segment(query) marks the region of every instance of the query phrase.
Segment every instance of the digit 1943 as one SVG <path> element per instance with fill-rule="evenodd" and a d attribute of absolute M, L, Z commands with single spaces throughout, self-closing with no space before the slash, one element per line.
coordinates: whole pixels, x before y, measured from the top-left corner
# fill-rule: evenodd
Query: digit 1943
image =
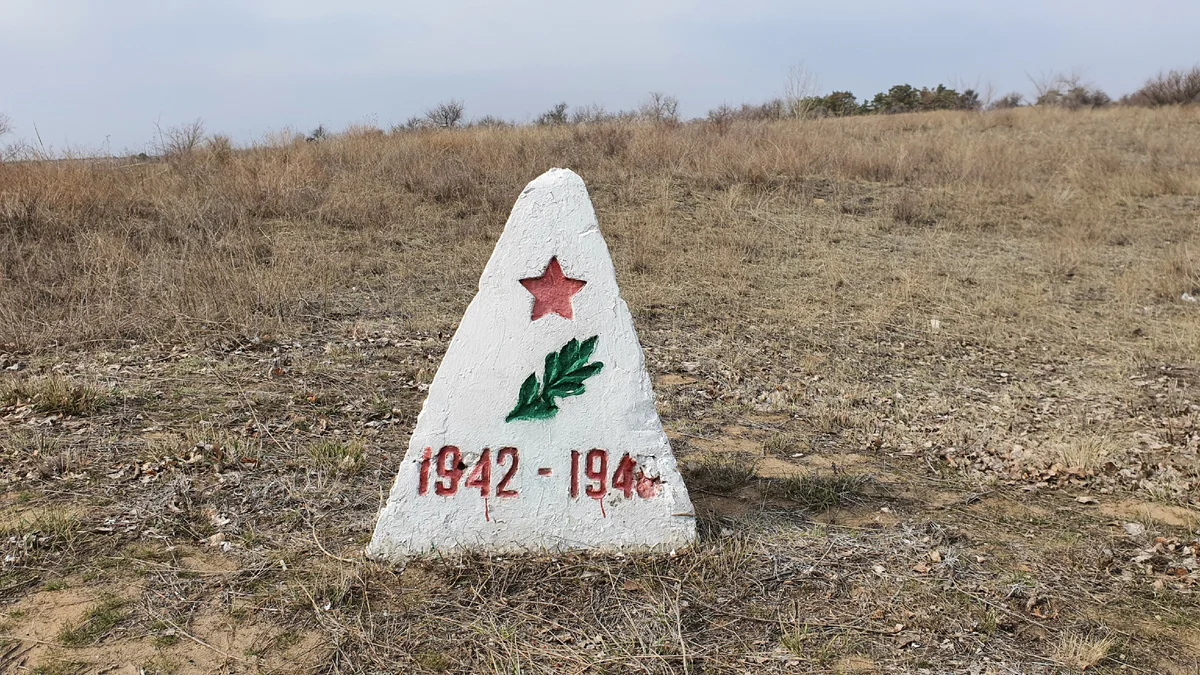
<path fill-rule="evenodd" d="M 418 495 L 424 496 L 432 493 L 438 496 L 450 497 L 467 490 L 477 490 L 482 498 L 493 496 L 506 498 L 519 497 L 516 481 L 520 465 L 519 450 L 514 447 L 503 447 L 494 453 L 486 447 L 472 466 L 467 466 L 462 452 L 457 446 L 446 445 L 433 454 L 432 448 L 426 448 L 419 465 Z M 619 494 L 625 498 L 653 498 L 661 489 L 660 479 L 646 476 L 632 456 L 626 452 L 614 463 L 605 449 L 592 449 L 585 452 L 571 450 L 568 495 L 572 500 L 584 496 L 600 500 L 611 494 Z M 552 476 L 552 468 L 541 467 L 536 471 L 539 478 Z"/>

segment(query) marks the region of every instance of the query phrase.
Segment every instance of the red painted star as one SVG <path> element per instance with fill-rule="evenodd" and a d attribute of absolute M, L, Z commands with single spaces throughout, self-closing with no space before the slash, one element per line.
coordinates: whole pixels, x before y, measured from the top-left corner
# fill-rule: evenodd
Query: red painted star
<path fill-rule="evenodd" d="M 535 320 L 552 313 L 568 319 L 573 319 L 572 297 L 586 285 L 585 281 L 566 277 L 556 257 L 552 257 L 541 276 L 521 279 L 520 283 L 535 297 L 530 320 Z"/>

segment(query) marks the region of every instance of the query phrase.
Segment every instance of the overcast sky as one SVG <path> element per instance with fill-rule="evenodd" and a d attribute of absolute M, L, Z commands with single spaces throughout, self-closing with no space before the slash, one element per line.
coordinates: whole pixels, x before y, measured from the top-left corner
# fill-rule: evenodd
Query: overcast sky
<path fill-rule="evenodd" d="M 1115 97 L 1136 88 L 1145 77 L 1165 68 L 1191 67 L 1200 61 L 1200 0 L 849 0 L 813 2 L 794 0 L 494 0 L 215 0 L 191 2 L 171 0 L 0 0 L 0 107 L 16 129 L 4 140 L 32 139 L 36 131 L 54 149 L 143 150 L 160 123 L 164 128 L 202 118 L 207 129 L 247 142 L 287 127 L 306 131 L 321 123 L 335 130 L 359 121 L 389 127 L 448 97 L 464 99 L 469 118 L 489 114 L 525 121 L 561 100 L 573 105 L 599 103 L 611 110 L 633 107 L 653 89 L 678 96 L 684 116 L 700 116 L 716 104 L 760 101 L 781 93 L 790 65 L 801 63 L 818 76 L 821 90 L 849 89 L 862 99 L 899 82 L 928 87 L 942 82 L 1029 92 L 1028 76 L 1075 68 Z"/>

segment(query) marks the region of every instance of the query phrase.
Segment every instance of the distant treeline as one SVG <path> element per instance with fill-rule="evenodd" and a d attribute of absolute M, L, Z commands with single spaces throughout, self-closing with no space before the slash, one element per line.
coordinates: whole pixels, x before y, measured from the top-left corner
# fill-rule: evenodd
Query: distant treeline
<path fill-rule="evenodd" d="M 1033 80 L 1034 92 L 1030 98 L 1017 91 L 995 97 L 984 95 L 972 88 L 956 89 L 943 84 L 920 88 L 900 83 L 861 101 L 852 91 L 839 90 L 823 95 L 813 95 L 806 91 L 813 78 L 791 74 L 785 95 L 762 103 L 720 106 L 708 112 L 705 119 L 714 123 L 725 123 L 737 120 L 777 120 L 791 118 L 815 118 L 957 110 L 973 111 L 1016 108 L 1028 105 L 1060 107 L 1073 110 L 1118 105 L 1156 106 L 1200 103 L 1200 65 L 1189 70 L 1165 71 L 1148 79 L 1141 88 L 1116 100 L 1077 74 L 1047 76 Z M 565 102 L 559 103 L 532 120 L 537 125 L 559 125 L 630 121 L 680 123 L 679 102 L 675 97 L 654 91 L 636 110 L 609 112 L 597 104 L 572 108 Z M 466 124 L 465 106 L 461 100 L 452 100 L 438 105 L 400 125 L 393 126 L 393 131 L 427 128 L 453 128 Z M 471 121 L 471 126 L 507 126 L 515 124 L 491 115 Z M 320 138 L 325 129 L 318 128 L 312 136 Z"/>
<path fill-rule="evenodd" d="M 1115 99 L 1077 74 L 1044 76 L 1033 80 L 1034 91 L 1031 97 L 1016 91 L 996 97 L 973 88 L 958 89 L 941 84 L 918 88 L 905 82 L 861 100 L 850 90 L 836 90 L 824 95 L 816 95 L 815 77 L 798 67 L 791 70 L 782 96 L 760 103 L 718 106 L 697 120 L 723 127 L 735 121 L 763 121 L 909 113 L 952 110 L 971 111 L 1009 109 L 1027 106 L 1055 107 L 1074 110 L 1120 105 L 1149 107 L 1200 104 L 1200 65 L 1189 69 L 1164 71 L 1148 79 L 1137 91 Z M 675 125 L 683 123 L 677 97 L 654 91 L 637 109 L 612 112 L 597 104 L 572 107 L 563 101 L 531 120 L 534 125 L 547 126 L 635 122 Z M 392 132 L 467 127 L 508 127 L 522 124 L 490 115 L 468 120 L 463 100 L 447 100 L 391 128 Z M 147 150 L 158 156 L 185 154 L 206 144 L 227 152 L 233 149 L 232 141 L 225 135 L 207 136 L 201 120 L 162 130 Z M 0 162 L 25 159 L 46 159 L 79 154 L 75 151 L 55 152 L 39 144 L 35 146 L 25 140 L 0 148 Z M 317 142 L 333 134 L 322 124 L 305 135 L 287 131 L 283 136 Z M 0 138 L 14 130 L 10 119 L 0 110 Z M 384 133 L 384 129 L 357 125 L 348 130 Z M 149 157 L 145 151 L 138 157 Z"/>

